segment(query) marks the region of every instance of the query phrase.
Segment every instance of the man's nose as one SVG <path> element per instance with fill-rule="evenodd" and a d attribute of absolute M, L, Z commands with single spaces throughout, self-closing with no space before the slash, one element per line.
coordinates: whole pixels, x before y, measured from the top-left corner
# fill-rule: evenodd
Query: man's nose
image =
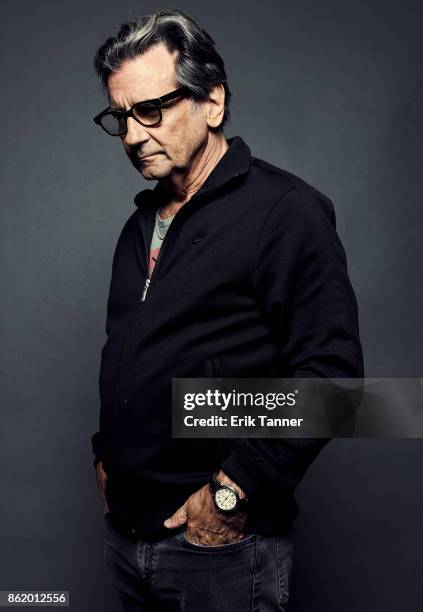
<path fill-rule="evenodd" d="M 138 145 L 147 141 L 150 137 L 149 133 L 146 130 L 143 125 L 142 125 L 132 117 L 127 117 L 127 131 L 123 139 L 124 143 L 130 146 Z"/>

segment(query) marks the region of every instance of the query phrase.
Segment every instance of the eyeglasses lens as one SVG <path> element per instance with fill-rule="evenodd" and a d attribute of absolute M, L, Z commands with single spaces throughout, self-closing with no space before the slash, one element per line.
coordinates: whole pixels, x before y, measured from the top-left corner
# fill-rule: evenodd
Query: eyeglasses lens
<path fill-rule="evenodd" d="M 156 105 L 147 103 L 136 104 L 133 108 L 133 112 L 135 116 L 142 124 L 147 125 L 152 125 L 160 121 L 160 110 Z"/>
<path fill-rule="evenodd" d="M 124 134 L 126 130 L 126 119 L 122 116 L 111 114 L 109 113 L 102 117 L 101 121 L 104 128 L 109 134 L 115 135 Z"/>
<path fill-rule="evenodd" d="M 161 119 L 161 114 L 159 109 L 156 105 L 147 103 L 140 103 L 133 106 L 133 116 L 142 124 L 146 126 L 155 125 L 159 123 Z M 109 112 L 102 117 L 101 122 L 104 129 L 111 135 L 121 135 L 125 133 L 127 128 L 126 123 L 126 117 L 119 113 Z"/>

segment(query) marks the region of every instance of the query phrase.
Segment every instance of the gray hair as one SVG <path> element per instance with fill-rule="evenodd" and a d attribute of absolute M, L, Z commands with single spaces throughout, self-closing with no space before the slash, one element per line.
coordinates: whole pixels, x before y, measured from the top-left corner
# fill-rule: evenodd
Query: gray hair
<path fill-rule="evenodd" d="M 94 60 L 94 68 L 101 80 L 104 90 L 107 91 L 107 83 L 110 73 L 118 70 L 125 60 L 133 59 L 142 54 L 155 44 L 164 43 L 171 54 L 177 50 L 175 65 L 176 78 L 179 85 L 188 87 L 194 102 L 206 100 L 212 87 L 221 83 L 225 91 L 225 102 L 223 119 L 218 130 L 222 130 L 224 124 L 229 117 L 229 105 L 231 94 L 228 84 L 223 59 L 216 50 L 214 40 L 192 17 L 176 9 L 158 10 L 154 13 L 123 24 L 115 37 L 109 37 L 97 51 Z"/>

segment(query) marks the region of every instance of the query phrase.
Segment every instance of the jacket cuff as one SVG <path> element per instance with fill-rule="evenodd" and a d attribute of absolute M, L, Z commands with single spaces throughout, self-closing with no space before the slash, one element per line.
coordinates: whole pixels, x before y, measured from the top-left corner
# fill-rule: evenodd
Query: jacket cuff
<path fill-rule="evenodd" d="M 221 468 L 229 478 L 230 478 L 244 491 L 248 498 L 252 497 L 259 488 L 259 484 L 254 474 L 245 463 L 240 460 L 238 455 L 234 452 L 221 464 Z"/>

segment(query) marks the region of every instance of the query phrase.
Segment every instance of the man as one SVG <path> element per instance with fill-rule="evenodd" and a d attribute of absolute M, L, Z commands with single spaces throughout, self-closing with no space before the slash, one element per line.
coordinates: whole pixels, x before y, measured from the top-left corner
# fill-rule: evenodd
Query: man
<path fill-rule="evenodd" d="M 360 377 L 363 373 L 355 297 L 349 281 L 344 252 L 335 230 L 335 217 L 331 200 L 298 177 L 251 156 L 249 147 L 239 136 L 226 140 L 222 129 L 229 115 L 230 92 L 223 63 L 210 36 L 190 17 L 176 10 L 164 10 L 122 26 L 117 36 L 108 39 L 96 54 L 95 67 L 107 91 L 110 106 L 94 119 L 109 134 L 120 138 L 130 161 L 145 179 L 158 181 L 154 189 L 141 191 L 135 199 L 136 208 L 121 232 L 114 255 L 106 323 L 107 343 L 103 346 L 100 373 L 100 430 L 92 438 L 98 480 L 107 524 L 106 563 L 125 610 L 181 610 L 190 611 L 255 610 L 266 611 L 286 609 L 292 560 L 292 522 L 299 511 L 292 493 L 327 439 L 171 439 L 171 382 L 173 377 L 275 377 Z"/>

